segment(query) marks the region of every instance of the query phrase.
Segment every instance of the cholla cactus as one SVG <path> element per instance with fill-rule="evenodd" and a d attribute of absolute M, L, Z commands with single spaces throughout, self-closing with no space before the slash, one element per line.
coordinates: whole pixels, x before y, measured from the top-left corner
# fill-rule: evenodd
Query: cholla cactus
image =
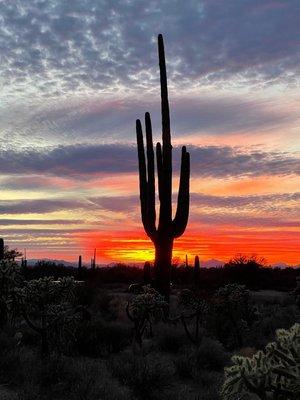
<path fill-rule="evenodd" d="M 148 326 L 150 333 L 151 337 L 153 335 L 152 326 L 153 322 L 157 322 L 164 318 L 168 310 L 168 304 L 165 300 L 163 296 L 159 294 L 156 290 L 147 286 L 143 286 L 143 293 L 137 295 L 129 302 L 127 304 L 126 310 L 128 318 L 134 323 L 135 339 L 139 345 L 141 345 L 144 332 Z"/>
<path fill-rule="evenodd" d="M 243 346 L 243 340 L 249 328 L 256 319 L 256 309 L 252 304 L 249 291 L 243 285 L 233 284 L 229 284 L 220 288 L 219 288 L 213 297 L 212 304 L 213 317 L 211 321 L 213 325 L 212 327 L 220 341 L 226 341 L 226 345 L 230 347 L 238 346 L 239 347 Z"/>
<path fill-rule="evenodd" d="M 15 317 L 17 307 L 16 306 L 16 301 L 15 292 L 17 288 L 21 286 L 22 282 L 22 277 L 20 273 L 20 269 L 18 265 L 14 262 L 6 259 L 0 260 L 0 328 L 3 328 L 8 321 L 13 322 Z"/>
<path fill-rule="evenodd" d="M 150 318 L 153 320 L 158 320 L 163 317 L 167 307 L 167 304 L 162 295 L 161 295 L 154 289 L 145 285 L 143 288 L 143 293 L 139 294 L 133 298 L 130 304 L 130 310 L 133 317 L 138 318 Z"/>
<path fill-rule="evenodd" d="M 235 356 L 232 358 L 233 366 L 225 368 L 225 380 L 221 391 L 222 399 L 227 400 L 237 399 L 237 395 L 255 394 L 259 399 L 290 400 L 295 400 L 300 398 L 300 324 L 296 324 L 289 330 L 279 329 L 276 333 L 276 341 L 267 345 L 264 351 L 260 351 L 250 358 L 248 357 Z"/>
<path fill-rule="evenodd" d="M 24 283 L 23 287 L 16 291 L 19 302 L 20 313 L 30 328 L 39 334 L 41 338 L 41 352 L 42 356 L 48 356 L 49 352 L 49 344 L 50 336 L 54 338 L 54 333 L 57 332 L 58 328 L 63 326 L 70 316 L 74 314 L 73 300 L 75 291 L 76 284 L 73 277 L 62 278 L 57 281 L 49 277 L 33 280 Z"/>

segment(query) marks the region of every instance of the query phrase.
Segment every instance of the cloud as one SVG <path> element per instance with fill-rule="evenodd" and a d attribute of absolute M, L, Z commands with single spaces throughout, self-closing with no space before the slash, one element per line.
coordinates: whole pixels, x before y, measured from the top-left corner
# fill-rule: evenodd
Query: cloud
<path fill-rule="evenodd" d="M 235 0 L 202 0 L 173 1 L 167 0 L 149 2 L 137 0 L 122 1 L 74 0 L 33 0 L 29 2 L 11 1 L 0 2 L 1 28 L 0 38 L 2 79 L 6 89 L 22 92 L 25 85 L 27 90 L 35 89 L 43 96 L 71 93 L 75 91 L 110 89 L 136 86 L 146 89 L 156 76 L 157 55 L 153 39 L 158 32 L 165 33 L 170 73 L 178 86 L 203 80 L 209 82 L 224 81 L 233 75 L 247 82 L 268 84 L 278 81 L 293 83 L 299 67 L 299 53 L 296 49 L 299 36 L 299 26 L 298 22 L 299 4 L 297 0 L 284 1 L 280 0 L 246 0 L 242 2 Z"/>
<path fill-rule="evenodd" d="M 208 195 L 200 193 L 191 193 L 191 204 L 197 207 L 205 206 L 206 207 L 215 207 L 234 208 L 245 207 L 249 208 L 262 210 L 263 209 L 275 210 L 279 210 L 283 208 L 283 203 L 285 206 L 291 203 L 295 205 L 299 203 L 300 197 L 300 193 L 269 194 L 265 195 L 255 195 L 233 196 L 218 196 Z"/>
<path fill-rule="evenodd" d="M 90 201 L 104 210 L 108 211 L 125 213 L 127 212 L 131 212 L 135 211 L 138 206 L 139 208 L 139 203 L 138 194 L 133 196 L 109 196 L 95 197 L 89 198 Z"/>
<path fill-rule="evenodd" d="M 197 215 L 197 209 L 201 209 L 203 207 L 210 208 L 214 214 L 213 210 L 219 208 L 225 208 L 227 212 L 234 209 L 240 212 L 258 210 L 266 212 L 280 212 L 292 211 L 296 213 L 298 212 L 297 206 L 300 199 L 300 193 L 288 193 L 278 194 L 256 195 L 232 196 L 217 196 L 200 193 L 191 193 L 190 197 L 191 211 L 191 215 Z M 108 211 L 125 213 L 139 211 L 139 200 L 138 195 L 130 195 L 126 196 L 109 196 L 93 197 L 89 198 L 90 201 L 98 206 L 103 210 Z M 177 201 L 177 195 L 173 195 L 173 199 L 174 205 Z"/>
<path fill-rule="evenodd" d="M 48 213 L 65 210 L 84 209 L 89 209 L 94 207 L 90 202 L 83 200 L 58 199 L 48 200 L 40 199 L 34 200 L 23 199 L 21 200 L 0 200 L 0 214 L 26 214 L 30 213 L 39 214 Z"/>
<path fill-rule="evenodd" d="M 9 234 L 13 237 L 21 236 L 22 239 L 30 237 L 38 239 L 45 237 L 49 237 L 51 241 L 55 242 L 55 237 L 61 237 L 66 239 L 78 235 L 85 233 L 89 233 L 94 232 L 90 229 L 87 229 L 78 227 L 80 228 L 70 228 L 62 229 L 64 228 L 59 229 L 47 228 L 49 229 L 43 228 L 16 228 L 2 229 L 3 234 L 4 234 L 6 239 L 9 239 Z M 41 246 L 44 244 L 41 242 Z"/>
<path fill-rule="evenodd" d="M 136 99 L 132 97 L 122 97 L 112 100 L 97 97 L 83 100 L 50 102 L 46 105 L 34 104 L 30 107 L 25 104 L 23 106 L 10 104 L 2 109 L 0 127 L 7 140 L 7 143 L 35 143 L 57 143 L 107 142 L 118 141 L 125 142 L 135 140 L 135 118 L 143 119 L 145 111 L 151 111 L 154 136 L 158 137 L 161 130 L 160 100 L 158 92 L 154 100 L 150 95 L 143 99 Z M 238 134 L 249 133 L 260 136 L 262 132 L 286 128 L 298 122 L 299 116 L 292 107 L 286 108 L 271 100 L 255 99 L 250 96 L 210 96 L 206 95 L 180 96 L 172 96 L 171 106 L 172 130 L 174 140 L 186 135 L 193 135 L 197 137 L 202 133 L 214 136 L 238 133 Z"/>
<path fill-rule="evenodd" d="M 221 213 L 203 214 L 204 213 L 196 215 L 194 213 L 192 217 L 192 222 L 200 225 L 202 224 L 211 226 L 213 224 L 217 226 L 228 226 L 231 228 L 238 226 L 248 228 L 258 227 L 263 228 L 300 228 L 300 219 L 296 220 L 288 220 L 284 218 L 276 217 L 266 217 L 256 216 L 229 214 L 219 214 Z"/>
<path fill-rule="evenodd" d="M 12 149 L 0 151 L 0 169 L 3 174 L 40 174 L 52 176 L 81 178 L 86 179 L 101 175 L 109 174 L 132 173 L 137 172 L 137 156 L 135 146 L 118 144 L 100 144 L 96 145 L 74 145 L 53 147 L 42 149 L 36 149 L 30 148 L 18 151 Z M 215 146 L 207 146 L 199 147 L 190 145 L 188 148 L 191 154 L 191 169 L 193 176 L 212 177 L 279 175 L 300 174 L 300 161 L 291 154 L 276 152 L 252 151 L 245 152 L 238 148 L 226 146 L 221 147 Z M 179 149 L 174 150 L 174 171 L 179 171 Z"/>
<path fill-rule="evenodd" d="M 15 225 L 64 225 L 81 224 L 85 222 L 85 221 L 81 220 L 73 219 L 75 220 L 65 219 L 51 219 L 53 220 L 45 219 L 38 219 L 40 220 L 34 219 L 0 219 L 0 225 L 4 226 Z"/>
<path fill-rule="evenodd" d="M 191 169 L 193 175 L 221 177 L 240 176 L 284 175 L 293 174 L 300 174 L 300 164 L 298 159 L 289 154 L 272 152 L 257 151 L 243 152 L 240 150 L 229 146 L 223 147 L 212 146 L 200 147 L 190 146 L 189 150 L 191 154 Z"/>

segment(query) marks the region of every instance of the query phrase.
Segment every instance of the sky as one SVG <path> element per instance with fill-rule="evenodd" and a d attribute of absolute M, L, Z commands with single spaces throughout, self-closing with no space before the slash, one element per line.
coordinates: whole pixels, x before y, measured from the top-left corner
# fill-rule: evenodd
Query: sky
<path fill-rule="evenodd" d="M 131 0 L 1 0 L 0 8 L 0 234 L 10 246 L 25 249 L 29 258 L 48 258 L 76 260 L 81 253 L 85 262 L 89 262 L 96 247 L 98 263 L 123 262 L 140 262 L 153 259 L 153 247 L 143 230 L 140 217 L 135 130 L 135 121 L 149 111 L 152 117 L 155 142 L 161 139 L 159 77 L 157 51 L 157 34 L 164 34 L 168 74 L 173 148 L 173 185 L 175 210 L 179 167 L 180 145 L 186 145 L 191 154 L 191 203 L 189 223 L 184 235 L 175 242 L 174 257 L 183 259 L 187 253 L 191 260 L 197 253 L 201 260 L 215 259 L 226 261 L 238 253 L 263 256 L 269 264 L 284 262 L 290 265 L 300 264 L 300 190 L 299 80 L 300 50 L 299 0 L 161 0 L 157 1 Z"/>

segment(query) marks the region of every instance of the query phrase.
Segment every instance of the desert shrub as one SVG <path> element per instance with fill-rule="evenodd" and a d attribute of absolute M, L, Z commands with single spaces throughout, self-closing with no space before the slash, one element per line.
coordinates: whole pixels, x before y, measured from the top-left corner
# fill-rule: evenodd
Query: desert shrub
<path fill-rule="evenodd" d="M 131 330 L 129 326 L 125 324 L 117 322 L 109 322 L 102 320 L 94 320 L 80 325 L 77 329 L 75 343 L 75 351 L 81 355 L 95 358 L 107 355 L 113 353 L 117 353 L 124 349 L 131 341 Z"/>
<path fill-rule="evenodd" d="M 42 391 L 47 392 L 51 391 L 52 395 L 53 394 L 60 391 L 60 387 L 68 382 L 71 378 L 71 364 L 69 360 L 62 356 L 58 355 L 53 355 L 46 361 L 41 362 L 36 360 L 36 366 L 35 375 L 34 379 L 39 386 Z"/>
<path fill-rule="evenodd" d="M 247 344 L 259 348 L 266 346 L 266 344 L 274 339 L 276 330 L 279 329 L 287 329 L 297 321 L 297 317 L 296 308 L 293 306 L 287 306 L 285 307 L 278 304 L 276 305 L 266 305 L 259 307 L 259 313 L 257 322 L 254 323 L 249 332 Z"/>
<path fill-rule="evenodd" d="M 201 381 L 201 376 L 203 376 L 204 371 L 222 371 L 225 365 L 229 362 L 230 354 L 223 348 L 222 344 L 210 338 L 205 337 L 199 347 L 187 346 L 182 349 L 174 360 L 176 370 L 179 376 L 185 379 L 192 379 L 198 382 Z"/>
<path fill-rule="evenodd" d="M 55 355 L 42 362 L 39 360 L 32 364 L 23 385 L 18 388 L 20 400 L 32 400 L 39 399 L 48 400 L 52 399 L 67 400 L 80 400 L 84 399 L 93 400 L 98 400 L 103 398 L 107 400 L 114 400 L 129 399 L 129 392 L 126 388 L 122 387 L 118 381 L 111 376 L 103 362 L 89 359 L 78 359 Z"/>
<path fill-rule="evenodd" d="M 300 373 L 300 325 L 296 324 L 288 330 L 277 330 L 275 342 L 269 343 L 266 347 L 264 351 L 259 351 L 251 357 L 246 357 L 236 356 L 232 357 L 233 366 L 225 368 L 225 380 L 221 392 L 223 400 L 231 400 L 235 395 L 251 394 L 256 395 L 259 399 L 294 400 L 298 399 L 300 395 L 300 383 L 299 379 Z"/>
<path fill-rule="evenodd" d="M 198 385 L 194 387 L 190 385 L 180 385 L 180 388 L 178 388 L 178 397 L 175 399 L 186 400 L 218 400 L 219 398 L 218 392 L 219 388 L 219 383 L 220 379 L 219 374 L 215 373 L 210 373 L 211 378 L 207 381 L 211 386 L 205 384 L 205 386 Z"/>
<path fill-rule="evenodd" d="M 171 380 L 174 372 L 174 368 L 171 362 L 166 358 L 156 354 L 149 354 L 145 356 L 134 354 L 131 352 L 126 352 L 109 361 L 109 367 L 113 376 L 117 378 L 124 385 L 130 387 L 134 395 L 139 399 L 151 400 L 163 398 L 163 394 L 171 385 Z"/>
<path fill-rule="evenodd" d="M 23 346 L 30 347 L 35 347 L 39 342 L 40 338 L 38 334 L 34 331 L 25 326 L 20 328 L 21 339 L 21 343 Z"/>
<path fill-rule="evenodd" d="M 19 353 L 18 342 L 14 336 L 14 332 L 10 330 L 6 329 L 0 332 L 0 384 L 4 384 L 10 382 L 18 381 L 20 368 L 19 369 L 20 361 L 20 357 Z"/>
<path fill-rule="evenodd" d="M 224 373 L 213 371 L 202 370 L 198 373 L 198 377 L 197 381 L 201 388 L 198 393 L 197 400 L 199 399 L 208 400 L 215 400 L 219 398 L 219 392 L 222 384 L 223 374 Z"/>
<path fill-rule="evenodd" d="M 197 364 L 198 368 L 202 370 L 206 369 L 210 371 L 219 371 L 223 370 L 224 366 L 228 363 L 230 358 L 230 354 L 226 351 L 221 343 L 217 341 L 210 338 L 205 337 L 196 352 L 195 351 Z"/>
<path fill-rule="evenodd" d="M 85 399 L 92 400 L 97 400 L 101 399 L 110 400 L 128 400 L 132 399 L 129 389 L 119 383 L 117 379 L 113 378 L 107 370 L 106 365 L 100 363 L 83 360 L 75 364 L 77 375 L 75 373 L 76 379 L 72 381 L 71 392 L 70 400 L 81 400 Z"/>
<path fill-rule="evenodd" d="M 76 305 L 81 305 L 89 307 L 90 306 L 95 303 L 96 291 L 97 293 L 96 288 L 92 286 L 85 282 L 84 284 L 81 284 L 76 287 L 75 294 L 75 301 Z"/>
<path fill-rule="evenodd" d="M 195 379 L 196 374 L 195 376 L 196 371 L 194 363 L 194 357 L 193 353 L 195 349 L 190 346 L 186 347 L 184 347 L 176 356 L 176 358 L 174 358 L 174 364 L 177 375 L 182 379 Z"/>
<path fill-rule="evenodd" d="M 92 306 L 93 310 L 97 313 L 103 318 L 107 320 L 114 320 L 117 318 L 117 314 L 115 309 L 114 300 L 114 296 L 106 290 L 98 290 L 94 297 L 93 305 Z"/>
<path fill-rule="evenodd" d="M 178 309 L 180 315 L 174 319 L 181 322 L 187 337 L 190 342 L 197 346 L 201 343 L 203 335 L 203 328 L 205 324 L 206 318 L 208 311 L 208 306 L 206 301 L 199 294 L 188 289 L 185 289 L 181 291 L 179 298 Z"/>
<path fill-rule="evenodd" d="M 176 353 L 187 343 L 187 339 L 185 334 L 181 326 L 176 326 L 168 324 L 158 324 L 157 329 L 156 342 L 160 350 L 167 353 Z"/>

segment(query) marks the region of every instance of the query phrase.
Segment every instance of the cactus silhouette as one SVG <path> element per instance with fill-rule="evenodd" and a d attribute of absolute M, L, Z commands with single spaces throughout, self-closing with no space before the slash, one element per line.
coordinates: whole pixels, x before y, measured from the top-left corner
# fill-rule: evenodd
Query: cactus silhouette
<path fill-rule="evenodd" d="M 188 260 L 188 256 L 186 253 L 185 260 L 185 265 L 187 269 L 189 266 Z"/>
<path fill-rule="evenodd" d="M 142 220 L 145 231 L 152 241 L 155 247 L 155 287 L 167 300 L 169 299 L 170 285 L 170 274 L 173 244 L 175 238 L 179 237 L 184 233 L 188 220 L 189 206 L 190 157 L 184 145 L 182 149 L 180 178 L 177 209 L 174 219 L 172 219 L 172 151 L 170 125 L 170 119 L 166 70 L 163 38 L 161 34 L 158 37 L 158 48 L 160 75 L 161 93 L 162 135 L 162 144 L 157 142 L 156 149 L 156 158 L 158 181 L 158 187 L 160 207 L 158 224 L 156 224 L 154 151 L 152 135 L 152 128 L 150 115 L 147 111 L 145 115 L 146 147 L 146 158 L 145 153 L 142 125 L 139 119 L 136 122 L 136 128 L 139 166 L 139 179 L 141 212 Z"/>
<path fill-rule="evenodd" d="M 199 281 L 200 267 L 200 263 L 199 256 L 197 255 L 195 256 L 194 265 L 194 284 L 197 285 Z"/>
<path fill-rule="evenodd" d="M 91 259 L 91 269 L 94 270 L 95 270 L 96 266 L 96 248 L 95 248 L 93 253 L 93 257 Z"/>

